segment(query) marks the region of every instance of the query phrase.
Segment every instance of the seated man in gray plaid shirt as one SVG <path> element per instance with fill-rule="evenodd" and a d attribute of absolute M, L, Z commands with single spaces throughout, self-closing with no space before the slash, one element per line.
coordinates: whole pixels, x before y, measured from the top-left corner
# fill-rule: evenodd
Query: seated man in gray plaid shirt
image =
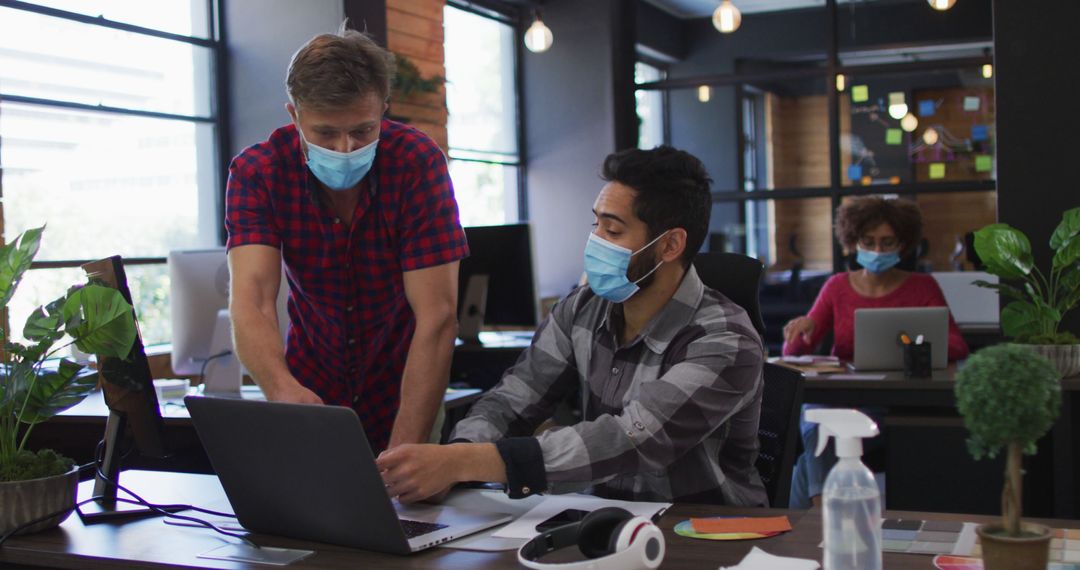
<path fill-rule="evenodd" d="M 390 495 L 408 503 L 437 495 L 461 480 L 506 482 L 511 498 L 546 492 L 584 491 L 615 499 L 692 502 L 752 506 L 766 506 L 766 492 L 754 465 L 758 450 L 757 432 L 762 392 L 763 346 L 745 311 L 716 291 L 704 286 L 691 263 L 708 230 L 711 207 L 710 180 L 700 160 L 685 152 L 664 146 L 651 150 L 627 150 L 607 156 L 603 166 L 604 185 L 594 205 L 595 224 L 585 246 L 585 268 L 589 285 L 577 288 L 555 306 L 520 359 L 454 429 L 449 445 L 401 445 L 380 455 L 377 462 Z M 555 406 L 576 387 L 581 388 L 582 422 L 534 434 L 535 429 L 551 415 Z"/>

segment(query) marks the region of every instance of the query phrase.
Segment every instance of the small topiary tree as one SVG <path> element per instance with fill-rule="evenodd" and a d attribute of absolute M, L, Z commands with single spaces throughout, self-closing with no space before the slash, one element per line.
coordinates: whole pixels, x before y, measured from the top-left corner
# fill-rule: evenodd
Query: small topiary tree
<path fill-rule="evenodd" d="M 986 456 L 992 458 L 1003 448 L 1007 449 L 1005 481 L 1002 497 L 1002 514 L 1004 527 L 1010 536 L 1020 536 L 1022 485 L 1021 454 L 1035 454 L 1036 441 L 1048 431 L 1060 413 L 1061 391 L 1058 372 L 1046 359 L 1021 345 L 1003 344 L 986 348 L 971 357 L 957 375 L 955 389 L 957 407 L 970 434 L 967 447 L 976 460 Z"/>

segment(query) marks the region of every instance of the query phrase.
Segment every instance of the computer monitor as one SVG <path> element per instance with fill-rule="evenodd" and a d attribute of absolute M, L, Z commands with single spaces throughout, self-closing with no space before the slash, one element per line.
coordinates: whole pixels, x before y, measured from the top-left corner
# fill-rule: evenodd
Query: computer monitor
<path fill-rule="evenodd" d="M 172 345 L 171 360 L 174 373 L 181 375 L 200 375 L 205 393 L 239 393 L 243 369 L 234 353 L 229 312 L 229 269 L 225 247 L 171 251 L 168 256 L 172 329 Z M 277 301 L 277 309 L 279 332 L 284 340 L 288 325 L 287 303 L 288 286 L 283 273 Z"/>
<path fill-rule="evenodd" d="M 95 474 L 94 497 L 102 497 L 98 501 L 81 506 L 78 512 L 85 522 L 153 512 L 141 506 L 117 502 L 117 489 L 124 456 L 122 441 L 129 437 L 133 438 L 140 455 L 147 457 L 164 458 L 167 452 L 163 426 L 151 372 L 133 308 L 132 315 L 136 323 L 136 338 L 127 358 L 98 357 L 98 368 L 103 379 L 101 384 L 105 401 L 110 411 L 106 426 L 103 448 L 99 454 L 99 473 Z M 121 256 L 107 258 L 82 265 L 90 282 L 117 289 L 126 301 L 134 307 Z"/>
<path fill-rule="evenodd" d="M 532 249 L 531 230 L 529 224 L 507 224 L 509 225 L 465 227 L 465 231 L 471 255 L 461 262 L 459 276 L 459 335 L 465 342 L 478 343 L 478 333 L 483 327 L 534 328 L 538 321 L 537 299 Z"/>

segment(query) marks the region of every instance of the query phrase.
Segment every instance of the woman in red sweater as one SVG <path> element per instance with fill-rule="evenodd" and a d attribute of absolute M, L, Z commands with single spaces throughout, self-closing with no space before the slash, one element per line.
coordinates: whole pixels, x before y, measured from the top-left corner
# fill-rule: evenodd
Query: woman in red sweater
<path fill-rule="evenodd" d="M 856 309 L 947 306 L 943 294 L 933 276 L 901 270 L 896 267 L 902 255 L 910 253 L 921 239 L 922 220 L 917 205 L 907 200 L 888 200 L 878 197 L 857 197 L 838 208 L 835 230 L 838 240 L 848 252 L 854 251 L 862 269 L 835 274 L 826 282 L 809 313 L 788 322 L 784 329 L 783 355 L 800 355 L 814 352 L 827 332 L 832 331 L 834 340 L 831 353 L 842 360 L 851 361 L 854 350 L 854 314 Z M 825 476 L 836 460 L 830 447 L 822 456 L 813 456 L 817 441 L 817 425 L 800 421 L 805 452 L 798 459 L 793 474 L 789 508 L 805 508 L 818 503 Z M 965 358 L 969 351 L 951 314 L 949 320 L 948 357 L 950 361 Z M 884 408 L 862 410 L 878 420 L 885 413 Z M 867 443 L 868 450 L 881 443 L 875 438 Z M 822 407 L 815 405 L 804 405 L 804 411 L 809 407 Z"/>

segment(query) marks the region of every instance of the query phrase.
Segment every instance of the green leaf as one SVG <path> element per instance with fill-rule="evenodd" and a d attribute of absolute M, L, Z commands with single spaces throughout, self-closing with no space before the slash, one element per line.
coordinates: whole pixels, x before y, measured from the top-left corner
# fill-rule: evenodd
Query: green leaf
<path fill-rule="evenodd" d="M 66 331 L 75 341 L 76 346 L 83 352 L 101 357 L 126 357 L 130 352 L 136 337 L 136 330 L 132 308 L 117 290 L 99 285 L 87 285 L 70 293 L 63 307 Z"/>
<path fill-rule="evenodd" d="M 1034 263 L 1031 252 L 1030 241 L 1023 233 L 1008 225 L 999 223 L 989 225 L 975 232 L 975 248 L 980 258 L 986 265 L 988 271 L 1003 278 L 1016 279 L 1021 279 L 1028 275 L 1032 270 Z"/>
<path fill-rule="evenodd" d="M 40 247 L 41 235 L 45 226 L 27 230 L 13 241 L 0 247 L 0 306 L 6 307 L 21 280 L 22 275 L 30 266 Z"/>
<path fill-rule="evenodd" d="M 44 371 L 39 375 L 30 392 L 25 411 L 20 419 L 25 424 L 35 424 L 43 422 L 80 402 L 97 386 L 98 376 L 96 371 L 88 370 L 83 374 L 83 366 L 67 359 L 63 359 L 57 371 Z"/>
<path fill-rule="evenodd" d="M 1004 283 L 993 283 L 983 280 L 977 280 L 972 283 L 980 287 L 996 290 L 1000 295 L 1018 300 L 1024 301 L 1028 298 L 1024 294 L 1018 287 Z"/>
<path fill-rule="evenodd" d="M 1051 236 L 1049 244 L 1051 248 L 1056 250 L 1073 237 L 1080 234 L 1080 206 L 1066 211 L 1063 215 L 1060 223 Z"/>
<path fill-rule="evenodd" d="M 61 297 L 46 305 L 38 307 L 27 319 L 23 332 L 24 337 L 29 340 L 37 342 L 47 340 L 54 341 L 63 336 L 63 323 L 62 307 L 67 297 Z"/>
<path fill-rule="evenodd" d="M 1068 267 L 1080 260 L 1080 237 L 1073 237 L 1068 239 L 1056 253 L 1053 258 L 1053 268 L 1056 269 Z"/>
<path fill-rule="evenodd" d="M 1045 315 L 1033 304 L 1023 301 L 1013 301 L 1001 310 L 1001 331 L 1008 337 L 1020 337 L 1040 334 L 1042 330 L 1040 318 Z M 1060 321 L 1061 317 L 1057 316 Z"/>
<path fill-rule="evenodd" d="M 3 391 L 0 395 L 0 408 L 9 413 L 13 413 L 8 406 L 22 402 L 30 386 L 34 376 L 34 361 L 23 360 L 9 367 L 4 366 Z"/>

